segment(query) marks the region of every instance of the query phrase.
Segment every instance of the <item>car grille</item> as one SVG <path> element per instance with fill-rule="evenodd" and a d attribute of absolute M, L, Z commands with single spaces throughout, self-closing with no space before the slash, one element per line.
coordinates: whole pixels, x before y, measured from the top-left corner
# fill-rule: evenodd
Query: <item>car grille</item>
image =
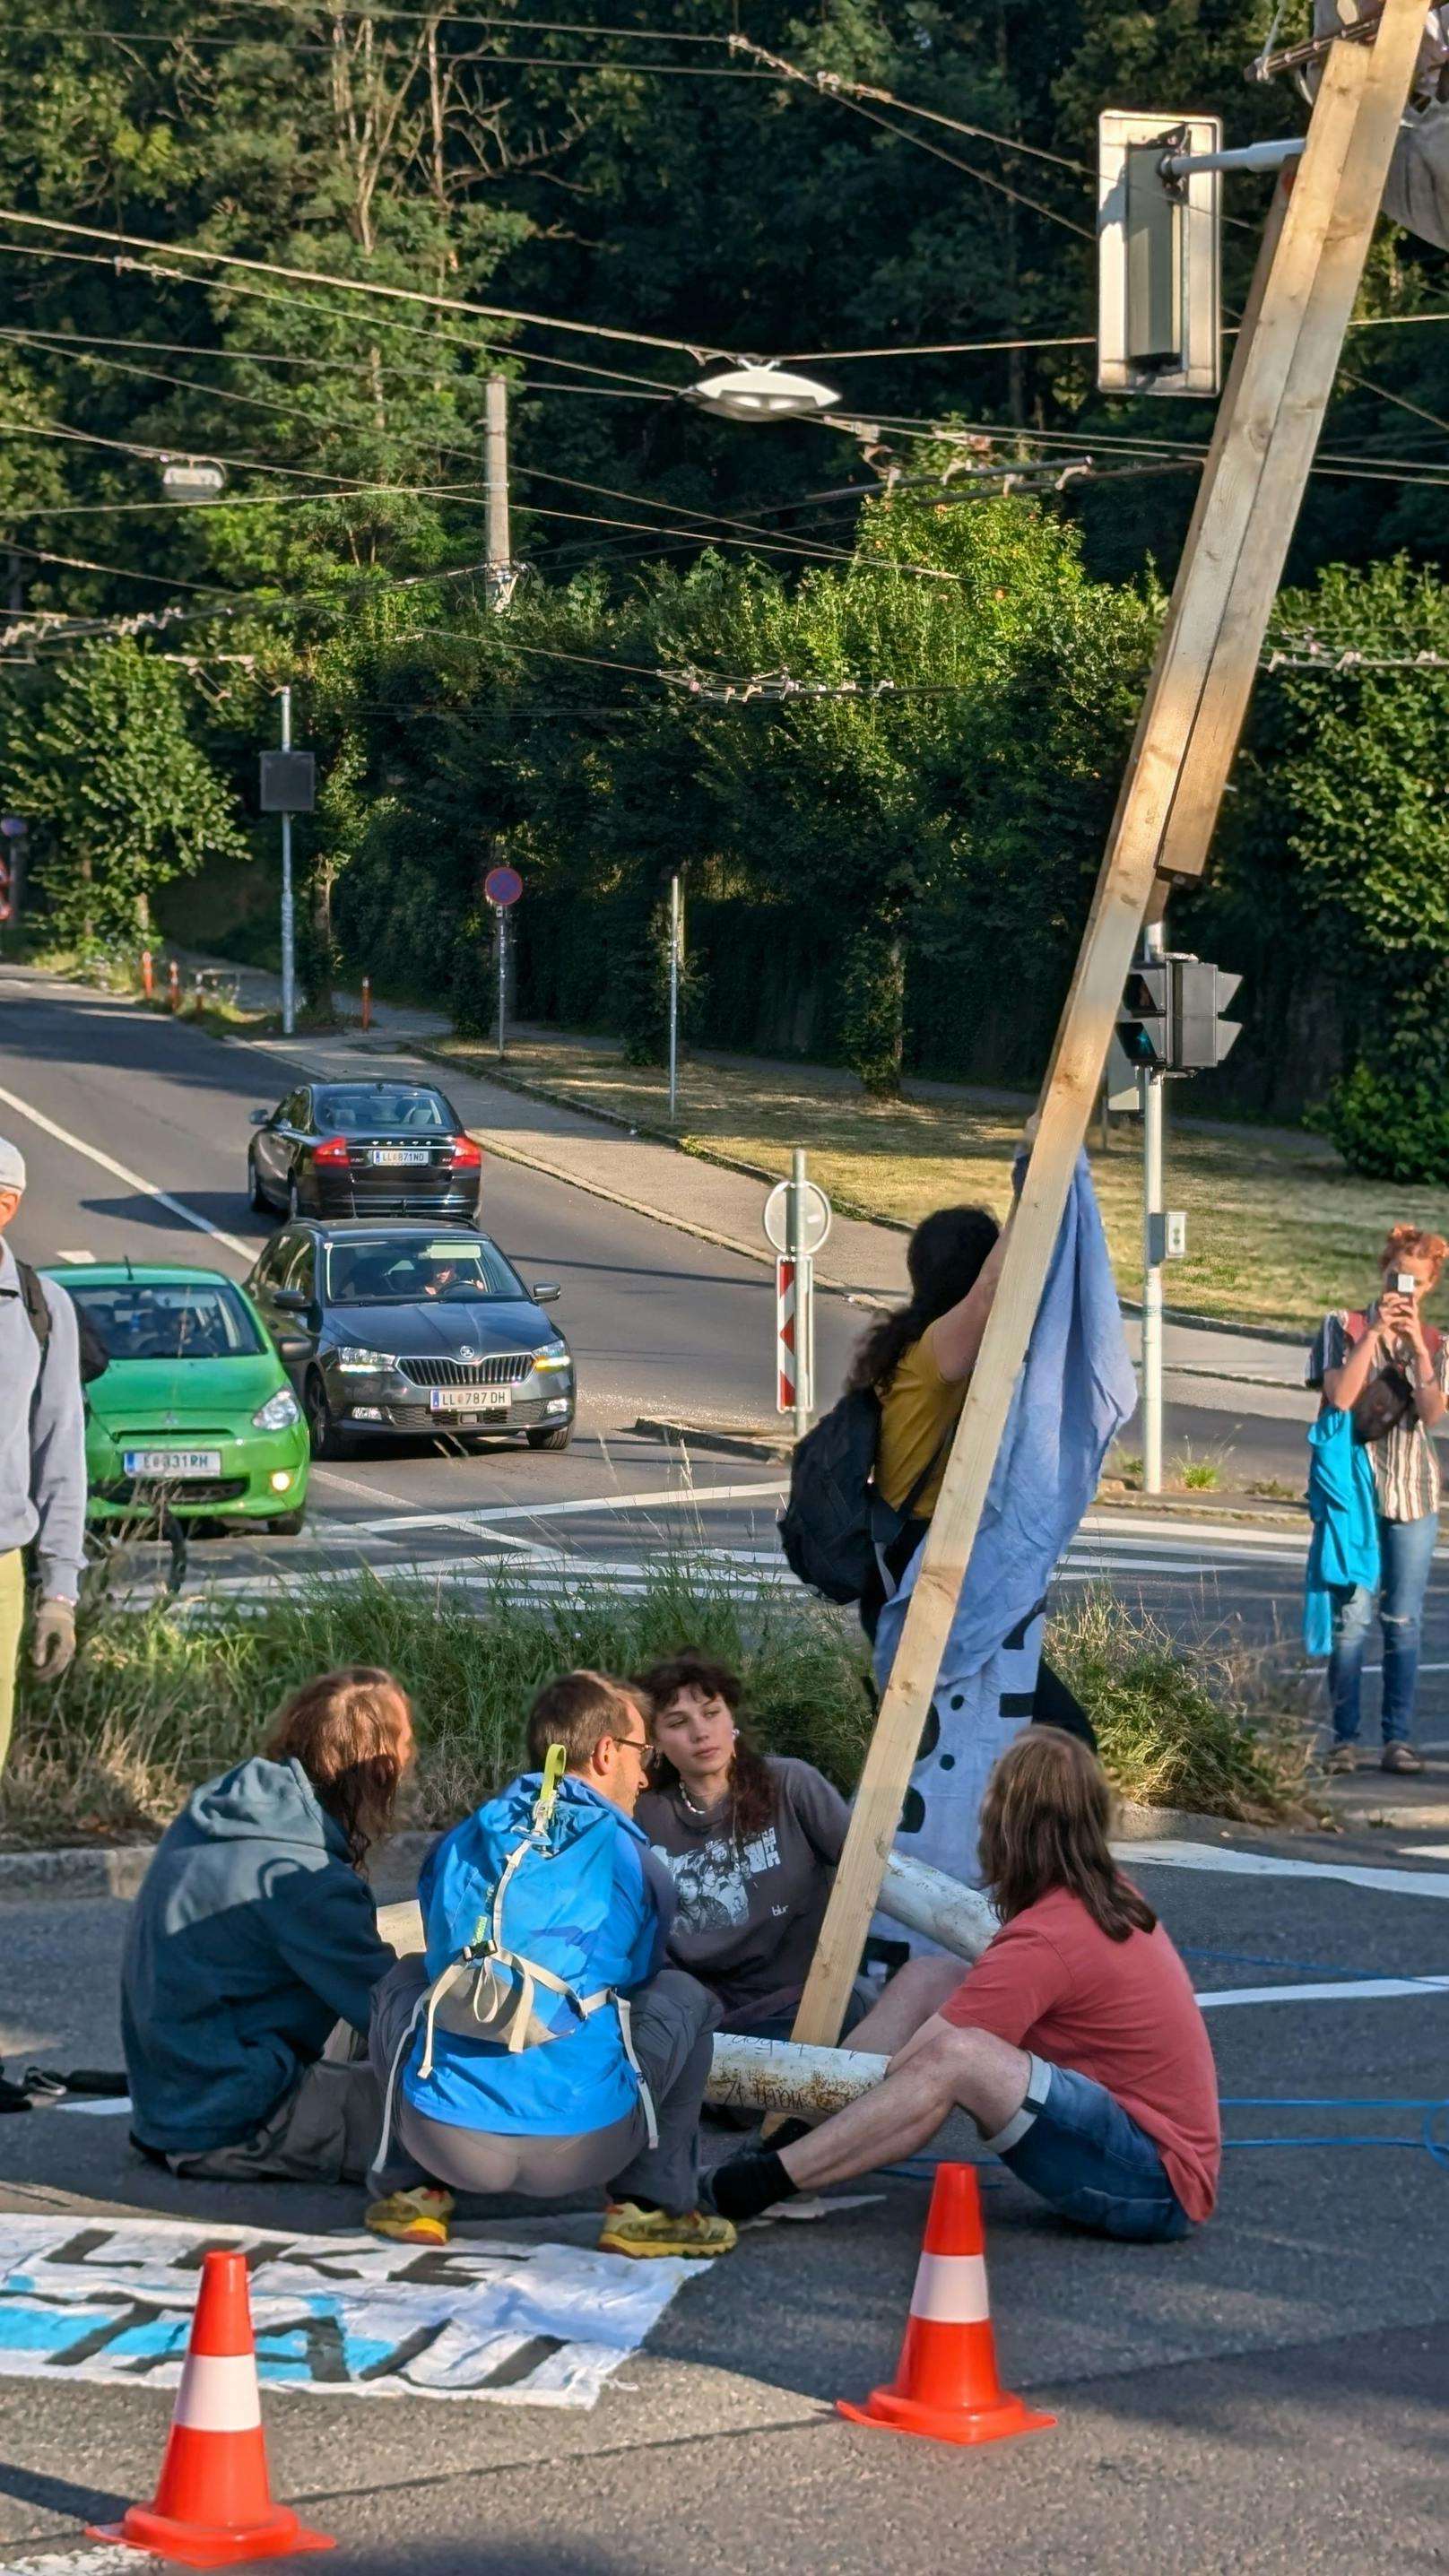
<path fill-rule="evenodd" d="M 248 1490 L 245 1476 L 233 1478 L 189 1479 L 166 1486 L 160 1479 L 123 1479 L 99 1484 L 92 1488 L 95 1498 L 109 1504 L 154 1506 L 163 1495 L 168 1507 L 200 1503 L 218 1503 L 243 1497 Z"/>
<path fill-rule="evenodd" d="M 413 1385 L 444 1387 L 475 1387 L 518 1384 L 533 1371 L 532 1354 L 508 1353 L 468 1362 L 447 1358 L 401 1358 L 398 1364 L 402 1375 Z"/>

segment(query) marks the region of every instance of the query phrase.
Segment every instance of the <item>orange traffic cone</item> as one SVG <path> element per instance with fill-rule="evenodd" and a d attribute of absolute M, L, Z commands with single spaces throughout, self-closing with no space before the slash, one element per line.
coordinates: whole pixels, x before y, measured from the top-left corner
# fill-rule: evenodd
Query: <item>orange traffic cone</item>
<path fill-rule="evenodd" d="M 895 2383 L 874 2390 L 862 2408 L 840 2401 L 836 2411 L 855 2423 L 879 2425 L 961 2445 L 981 2443 L 1052 2426 L 1054 2417 L 1031 2412 L 1020 2397 L 1000 2389 L 984 2261 L 984 2237 L 976 2172 L 970 2165 L 942 2164 L 938 2169 Z"/>
<path fill-rule="evenodd" d="M 245 2257 L 239 2252 L 207 2252 L 190 2341 L 154 2502 L 130 2507 L 118 2526 L 91 2528 L 87 2536 L 130 2545 L 168 2560 L 203 2569 L 335 2546 L 333 2539 L 302 2527 L 294 2511 L 272 2503 L 260 2409 Z"/>

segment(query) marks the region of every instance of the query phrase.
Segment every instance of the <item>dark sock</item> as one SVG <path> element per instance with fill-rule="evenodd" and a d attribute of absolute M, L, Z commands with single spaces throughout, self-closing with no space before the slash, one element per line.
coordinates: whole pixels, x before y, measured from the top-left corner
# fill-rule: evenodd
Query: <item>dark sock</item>
<path fill-rule="evenodd" d="M 708 2185 L 714 2208 L 722 2216 L 735 2222 L 753 2218 L 778 2201 L 796 2195 L 798 2187 L 790 2177 L 774 2148 L 763 2148 L 735 2157 L 713 2171 Z"/>

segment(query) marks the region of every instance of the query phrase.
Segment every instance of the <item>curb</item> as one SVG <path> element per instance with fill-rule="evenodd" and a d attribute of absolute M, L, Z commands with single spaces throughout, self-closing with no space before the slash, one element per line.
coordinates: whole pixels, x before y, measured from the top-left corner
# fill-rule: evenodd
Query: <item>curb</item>
<path fill-rule="evenodd" d="M 636 1419 L 633 1429 L 636 1434 L 655 1437 L 685 1447 L 702 1448 L 776 1464 L 792 1455 L 793 1441 L 786 1435 L 755 1434 L 661 1418 L 643 1416 Z"/>

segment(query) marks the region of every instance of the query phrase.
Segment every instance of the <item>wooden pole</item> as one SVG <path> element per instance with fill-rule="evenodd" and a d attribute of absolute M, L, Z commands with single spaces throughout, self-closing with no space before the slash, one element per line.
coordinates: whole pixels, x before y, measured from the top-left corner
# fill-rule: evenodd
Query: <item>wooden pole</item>
<path fill-rule="evenodd" d="M 1280 188 L 1126 773 L 1041 1105 L 1039 1125 L 989 1322 L 960 1420 L 795 2028 L 796 2043 L 835 2042 L 901 1809 L 1097 1089 L 1125 979 L 1160 872 L 1200 869 L 1217 815 L 1288 541 L 1299 508 L 1412 78 L 1422 24 L 1422 0 L 1387 0 L 1374 42 L 1333 47 L 1313 111 L 1306 150 L 1286 202 Z"/>

